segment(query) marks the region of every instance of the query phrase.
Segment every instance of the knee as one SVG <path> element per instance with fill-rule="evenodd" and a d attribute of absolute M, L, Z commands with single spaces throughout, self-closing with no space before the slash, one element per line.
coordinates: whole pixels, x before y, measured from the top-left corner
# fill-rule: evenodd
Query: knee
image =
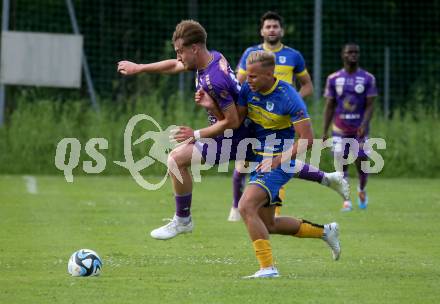
<path fill-rule="evenodd" d="M 238 209 L 241 216 L 243 218 L 244 218 L 246 214 L 247 216 L 247 209 L 244 203 L 244 201 L 243 203 L 241 199 L 238 205 Z"/>
<path fill-rule="evenodd" d="M 169 153 L 167 161 L 168 168 L 171 168 L 180 167 L 184 166 L 184 162 L 179 152 L 174 150 Z"/>
<path fill-rule="evenodd" d="M 268 223 L 266 222 L 264 223 L 270 235 L 271 234 L 277 233 L 275 222 L 274 223 L 273 221 Z"/>
<path fill-rule="evenodd" d="M 245 200 L 240 200 L 238 207 L 239 212 L 241 216 L 244 220 L 248 218 L 256 215 L 257 213 L 254 207 Z"/>

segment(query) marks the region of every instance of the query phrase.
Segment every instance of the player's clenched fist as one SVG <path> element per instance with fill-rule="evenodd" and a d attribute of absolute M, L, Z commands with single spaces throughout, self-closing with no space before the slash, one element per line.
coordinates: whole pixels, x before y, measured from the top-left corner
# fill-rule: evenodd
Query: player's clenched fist
<path fill-rule="evenodd" d="M 213 110 L 211 109 L 215 108 L 215 102 L 203 89 L 199 89 L 195 94 L 195 103 L 200 106 L 208 110 Z"/>
<path fill-rule="evenodd" d="M 129 61 L 121 61 L 119 62 L 118 63 L 118 72 L 124 75 L 132 75 L 138 73 L 140 70 L 140 65 Z"/>
<path fill-rule="evenodd" d="M 172 134 L 170 137 L 170 139 L 176 141 L 174 142 L 180 143 L 184 141 L 189 139 L 193 140 L 195 135 L 194 136 L 194 131 L 192 128 L 185 126 L 181 126 L 176 129 L 172 130 Z"/>

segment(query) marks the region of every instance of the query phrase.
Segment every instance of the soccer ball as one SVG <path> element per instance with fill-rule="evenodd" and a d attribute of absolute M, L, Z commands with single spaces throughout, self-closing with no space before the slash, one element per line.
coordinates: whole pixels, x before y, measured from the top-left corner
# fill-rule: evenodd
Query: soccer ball
<path fill-rule="evenodd" d="M 100 258 L 96 252 L 92 250 L 86 249 L 80 249 L 72 254 L 69 260 L 68 265 L 68 273 L 74 276 L 98 276 L 101 272 L 102 266 L 102 262 Z"/>

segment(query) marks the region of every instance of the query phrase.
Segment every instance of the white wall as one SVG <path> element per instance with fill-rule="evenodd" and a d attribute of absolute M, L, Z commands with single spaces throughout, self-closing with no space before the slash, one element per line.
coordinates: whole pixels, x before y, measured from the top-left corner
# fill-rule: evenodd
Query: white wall
<path fill-rule="evenodd" d="M 29 85 L 53 87 L 79 88 L 81 85 L 81 60 L 83 43 L 83 39 L 82 35 L 60 34 L 38 33 L 3 31 L 1 39 L 0 83 L 12 85 Z"/>

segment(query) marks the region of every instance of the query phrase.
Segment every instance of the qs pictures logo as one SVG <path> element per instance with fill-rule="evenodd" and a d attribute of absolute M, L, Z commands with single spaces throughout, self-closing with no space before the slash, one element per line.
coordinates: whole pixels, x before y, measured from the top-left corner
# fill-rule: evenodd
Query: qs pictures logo
<path fill-rule="evenodd" d="M 168 175 L 167 172 L 159 182 L 152 183 L 145 179 L 141 173 L 145 169 L 157 162 L 161 163 L 167 167 L 174 159 L 168 159 L 169 152 L 176 146 L 175 142 L 169 140 L 177 126 L 170 126 L 164 131 L 157 122 L 151 117 L 145 114 L 139 114 L 132 117 L 127 124 L 124 133 L 124 154 L 125 160 L 121 161 L 114 161 L 115 164 L 127 169 L 138 185 L 147 190 L 155 190 L 160 188 L 166 181 Z M 64 138 L 58 143 L 55 158 L 55 166 L 64 173 L 65 178 L 67 182 L 73 182 L 73 171 L 79 164 L 81 149 L 81 142 L 76 138 Z M 93 174 L 97 174 L 103 172 L 106 166 L 106 159 L 103 154 L 98 151 L 108 149 L 108 140 L 104 138 L 92 138 L 85 144 L 85 151 L 97 164 L 93 166 L 93 161 L 83 161 L 83 169 L 86 173 Z M 150 139 L 153 142 L 147 155 L 138 160 L 134 159 L 132 147 L 140 144 Z M 143 121 L 150 121 L 156 129 L 145 132 L 143 135 L 133 142 L 132 138 L 136 125 Z M 182 178 L 178 170 L 176 165 L 171 164 L 168 169 L 180 180 Z M 65 157 L 68 156 L 67 163 Z"/>

